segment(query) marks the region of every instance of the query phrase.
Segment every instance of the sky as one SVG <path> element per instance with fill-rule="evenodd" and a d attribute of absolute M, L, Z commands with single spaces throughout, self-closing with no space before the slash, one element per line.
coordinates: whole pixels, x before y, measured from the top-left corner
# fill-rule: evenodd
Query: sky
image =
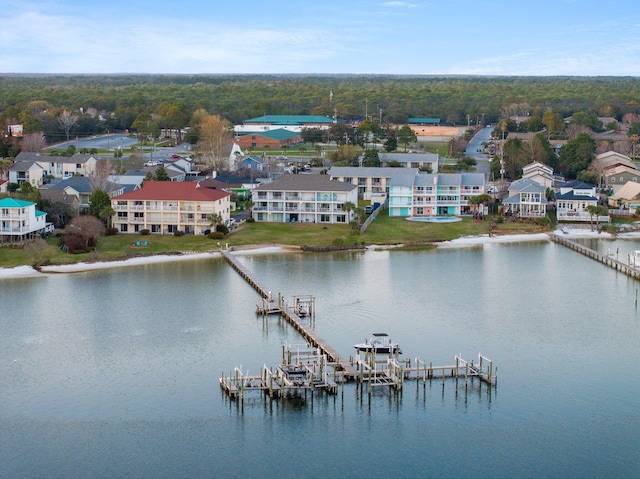
<path fill-rule="evenodd" d="M 182 0 L 170 2 L 163 0 L 68 0 L 20 1 L 0 0 L 0 73 L 171 74 L 382 74 L 409 75 L 640 76 L 640 10 L 638 0 L 421 0 L 399 1 L 353 0 L 236 0 Z"/>

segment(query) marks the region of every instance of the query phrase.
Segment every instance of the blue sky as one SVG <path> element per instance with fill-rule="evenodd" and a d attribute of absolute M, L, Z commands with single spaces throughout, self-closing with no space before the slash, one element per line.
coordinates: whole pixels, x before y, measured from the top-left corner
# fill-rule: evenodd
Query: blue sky
<path fill-rule="evenodd" d="M 312 2 L 304 0 L 180 1 L 116 0 L 106 1 L 84 0 L 17 1 L 1 0 L 0 5 L 0 73 L 298 73 L 536 75 L 585 75 L 640 76 L 640 11 L 637 0 L 510 0 L 417 0 L 409 1 L 325 0 Z"/>

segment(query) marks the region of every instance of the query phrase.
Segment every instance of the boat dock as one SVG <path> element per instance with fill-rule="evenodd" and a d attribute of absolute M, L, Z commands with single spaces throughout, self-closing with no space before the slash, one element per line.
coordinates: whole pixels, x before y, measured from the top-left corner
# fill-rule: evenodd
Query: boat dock
<path fill-rule="evenodd" d="M 241 263 L 234 257 L 225 251 L 220 251 L 223 257 L 267 302 L 269 311 L 277 312 L 295 328 L 309 344 L 310 346 L 319 348 L 329 361 L 338 364 L 343 376 L 350 378 L 356 378 L 357 372 L 350 363 L 344 358 L 313 330 L 305 324 L 299 315 L 295 312 L 293 307 L 287 307 L 286 301 L 279 292 L 278 297 L 278 303 L 274 305 L 270 290 L 261 285 Z M 303 297 L 307 299 L 311 297 Z"/>
<path fill-rule="evenodd" d="M 405 380 L 430 381 L 441 378 L 443 386 L 446 378 L 464 379 L 466 384 L 475 378 L 491 386 L 497 386 L 497 371 L 491 360 L 479 354 L 477 363 L 464 360 L 460 355 L 455 355 L 455 365 L 435 366 L 419 359 L 400 359 L 398 350 L 390 349 L 387 355 L 374 351 L 358 353 L 355 357 L 344 358 L 312 329 L 311 324 L 306 324 L 298 313 L 311 317 L 315 314 L 314 296 L 295 296 L 292 306 L 288 306 L 283 296 L 279 292 L 275 300 L 269 290 L 256 280 L 248 270 L 234 257 L 225 251 L 221 251 L 222 256 L 261 296 L 262 302 L 256 305 L 256 313 L 265 315 L 278 314 L 297 330 L 307 343 L 300 345 L 283 345 L 281 364 L 270 368 L 264 364 L 260 374 L 252 375 L 237 367 L 227 376 L 223 373 L 219 381 L 221 387 L 230 398 L 244 398 L 246 392 L 258 391 L 271 398 L 277 398 L 305 394 L 309 391 L 322 390 L 335 395 L 339 387 L 349 381 L 357 381 L 362 385 L 366 384 L 369 392 L 377 386 L 386 386 L 401 390 Z"/>
<path fill-rule="evenodd" d="M 555 242 L 569 248 L 601 263 L 629 276 L 634 279 L 640 279 L 640 270 L 636 269 L 629 265 L 619 261 L 608 255 L 604 254 L 580 244 L 572 240 L 565 238 L 560 235 L 554 233 L 550 235 L 550 239 Z"/>

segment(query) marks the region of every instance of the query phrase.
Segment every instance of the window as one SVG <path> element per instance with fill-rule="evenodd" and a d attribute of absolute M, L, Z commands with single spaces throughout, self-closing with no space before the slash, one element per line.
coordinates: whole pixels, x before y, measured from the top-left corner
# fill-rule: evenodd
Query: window
<path fill-rule="evenodd" d="M 337 222 L 342 223 L 346 223 L 346 216 L 344 215 L 337 215 L 336 220 Z"/>
<path fill-rule="evenodd" d="M 121 224 L 120 227 L 119 231 L 122 232 L 127 232 L 128 230 L 128 224 L 124 223 L 126 224 Z"/>
<path fill-rule="evenodd" d="M 614 183 L 615 183 L 615 177 L 611 177 L 611 182 Z"/>
<path fill-rule="evenodd" d="M 117 217 L 119 220 L 126 219 L 127 219 L 128 215 L 127 212 L 118 212 Z"/>
<path fill-rule="evenodd" d="M 320 222 L 330 222 L 330 215 L 327 215 L 324 214 L 320 215 Z"/>
<path fill-rule="evenodd" d="M 151 231 L 154 233 L 160 233 L 161 231 L 161 225 L 155 224 L 153 225 L 151 225 Z"/>

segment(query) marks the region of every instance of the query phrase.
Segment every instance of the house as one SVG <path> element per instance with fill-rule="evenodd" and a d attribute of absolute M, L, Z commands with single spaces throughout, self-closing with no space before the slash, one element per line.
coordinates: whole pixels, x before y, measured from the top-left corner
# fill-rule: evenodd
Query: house
<path fill-rule="evenodd" d="M 545 217 L 547 204 L 546 193 L 546 188 L 535 181 L 528 178 L 523 178 L 510 184 L 508 191 L 508 197 L 503 200 L 504 210 L 504 214 L 511 216 L 511 215 L 524 218 L 530 218 Z"/>
<path fill-rule="evenodd" d="M 171 182 L 145 181 L 141 188 L 123 194 L 111 199 L 111 205 L 116 213 L 112 219 L 112 225 L 122 233 L 139 233 L 143 230 L 148 230 L 153 234 L 172 234 L 178 231 L 188 234 L 204 234 L 211 229 L 212 223 L 211 219 L 212 215 L 220 215 L 223 224 L 229 225 L 230 219 L 230 193 L 221 190 L 202 187 L 196 182 Z"/>
<path fill-rule="evenodd" d="M 16 162 L 9 168 L 9 182 L 21 185 L 25 182 L 29 183 L 34 187 L 38 187 L 42 185 L 45 174 L 45 170 L 34 160 L 26 161 Z"/>
<path fill-rule="evenodd" d="M 554 184 L 554 176 L 553 169 L 549 166 L 539 162 L 534 162 L 523 166 L 523 178 L 528 178 L 547 188 L 552 188 Z"/>
<path fill-rule="evenodd" d="M 439 155 L 432 153 L 380 153 L 379 156 L 382 168 L 388 166 L 390 162 L 397 162 L 401 167 L 410 168 L 416 168 L 429 173 L 438 173 L 439 169 Z"/>
<path fill-rule="evenodd" d="M 302 142 L 302 138 L 300 132 L 291 131 L 283 128 L 272 130 L 247 132 L 235 138 L 235 140 L 240 147 L 247 149 L 252 148 L 267 149 L 281 149 L 286 146 L 292 146 Z"/>
<path fill-rule="evenodd" d="M 0 193 L 7 193 L 8 191 L 9 181 L 7 180 L 0 180 Z"/>
<path fill-rule="evenodd" d="M 258 222 L 293 222 L 316 223 L 349 223 L 353 216 L 353 212 L 349 212 L 349 218 L 343 208 L 344 203 L 350 202 L 357 206 L 358 197 L 356 185 L 330 179 L 328 175 L 307 175 L 285 174 L 273 182 L 261 185 L 252 190 L 253 216 Z"/>
<path fill-rule="evenodd" d="M 389 195 L 389 216 L 397 216 L 401 217 L 414 216 L 460 215 L 473 213 L 473 205 L 469 204 L 469 198 L 486 193 L 486 189 L 484 173 L 430 174 L 418 173 L 413 175 L 408 174 L 395 176 L 391 179 Z"/>
<path fill-rule="evenodd" d="M 640 183 L 634 182 L 628 182 L 616 192 L 608 198 L 608 206 L 619 209 L 635 212 L 640 206 Z"/>
<path fill-rule="evenodd" d="M 42 234 L 47 226 L 45 213 L 36 209 L 36 203 L 16 199 L 7 197 L 0 199 L 0 242 L 4 244 L 13 244 L 22 243 L 28 240 L 36 238 Z"/>
<path fill-rule="evenodd" d="M 590 206 L 598 206 L 599 198 L 596 186 L 584 183 L 577 180 L 573 180 L 562 185 L 555 198 L 556 206 L 557 221 L 591 221 L 593 216 L 586 210 Z"/>
<path fill-rule="evenodd" d="M 614 193 L 620 190 L 626 183 L 630 182 L 639 183 L 640 171 L 634 167 L 632 168 L 625 165 L 619 165 L 605 170 L 602 174 L 605 185 L 614 190 Z"/>
<path fill-rule="evenodd" d="M 90 198 L 95 188 L 100 188 L 109 194 L 110 197 L 114 197 L 124 193 L 124 187 L 119 184 L 106 181 L 99 181 L 93 178 L 74 176 L 63 180 L 57 180 L 41 188 L 41 195 L 43 190 L 57 190 L 64 191 L 66 195 L 76 197 L 78 201 L 79 214 L 88 210 L 90 205 Z"/>
<path fill-rule="evenodd" d="M 244 154 L 241 148 L 235 140 L 229 140 L 223 148 L 221 154 L 224 158 L 225 156 L 228 160 L 228 165 L 226 169 L 230 171 L 234 169 L 237 159 L 244 156 Z"/>
<path fill-rule="evenodd" d="M 250 156 L 243 159 L 237 163 L 237 170 L 247 169 L 255 171 L 262 172 L 264 167 L 264 163 L 262 159 L 257 157 Z"/>
<path fill-rule="evenodd" d="M 80 154 L 76 154 L 70 157 L 43 155 L 39 153 L 27 152 L 20 152 L 15 159 L 15 163 L 35 161 L 44 171 L 43 175 L 58 179 L 64 179 L 75 175 L 86 176 L 95 176 L 97 165 L 97 160 L 93 155 Z"/>
<path fill-rule="evenodd" d="M 74 217 L 79 215 L 80 207 L 78 196 L 68 194 L 63 190 L 40 189 L 41 198 L 50 206 L 47 208 L 49 221 L 57 227 L 64 227 L 69 220 Z"/>
<path fill-rule="evenodd" d="M 372 195 L 377 197 L 381 194 L 388 195 L 390 186 L 390 181 L 394 176 L 413 175 L 418 173 L 418 168 L 402 168 L 368 167 L 333 167 L 328 170 L 328 174 L 331 179 L 356 185 L 358 197 L 368 201 L 372 199 Z"/>

